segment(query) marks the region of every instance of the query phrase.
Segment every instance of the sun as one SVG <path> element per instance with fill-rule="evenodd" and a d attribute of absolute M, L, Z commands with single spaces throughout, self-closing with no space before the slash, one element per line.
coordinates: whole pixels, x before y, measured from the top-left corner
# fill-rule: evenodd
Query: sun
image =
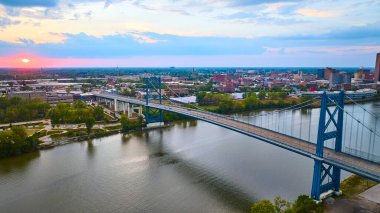
<path fill-rule="evenodd" d="M 20 60 L 22 61 L 22 62 L 26 64 L 30 62 L 31 61 L 27 58 L 24 58 Z"/>

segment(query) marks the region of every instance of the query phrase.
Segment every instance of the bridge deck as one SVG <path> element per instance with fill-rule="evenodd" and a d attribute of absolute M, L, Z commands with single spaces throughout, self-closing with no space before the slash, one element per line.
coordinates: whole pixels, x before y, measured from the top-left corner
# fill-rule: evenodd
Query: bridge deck
<path fill-rule="evenodd" d="M 227 116 L 189 108 L 173 105 L 150 103 L 149 106 L 155 108 L 177 113 L 218 125 L 264 141 L 289 150 L 314 159 L 320 159 L 329 164 L 340 167 L 345 170 L 371 179 L 376 181 L 380 181 L 380 164 L 368 161 L 345 153 L 337 152 L 328 148 L 324 148 L 324 154 L 323 158 L 320 158 L 315 155 L 316 145 L 307 141 L 296 138 L 279 133 L 250 124 L 235 120 Z M 145 105 L 145 101 L 120 96 L 100 94 L 98 97 L 112 99 L 116 99 L 119 101 L 127 102 L 141 105 Z"/>

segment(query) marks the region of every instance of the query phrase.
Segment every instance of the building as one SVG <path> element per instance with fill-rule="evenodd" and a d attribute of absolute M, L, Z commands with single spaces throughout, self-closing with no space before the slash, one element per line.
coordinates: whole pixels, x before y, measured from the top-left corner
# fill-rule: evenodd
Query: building
<path fill-rule="evenodd" d="M 317 72 L 317 79 L 320 80 L 320 79 L 324 79 L 325 75 L 325 70 L 321 69 L 318 69 Z"/>
<path fill-rule="evenodd" d="M 377 93 L 377 91 L 373 89 L 359 89 L 361 90 L 353 91 L 345 91 L 345 95 L 350 98 L 354 99 L 358 99 L 373 98 Z M 312 97 L 312 98 L 316 97 L 320 97 L 323 93 L 323 91 L 314 91 L 312 92 L 302 92 L 298 93 L 298 96 L 301 97 Z M 338 94 L 339 92 L 340 91 L 336 91 L 334 92 L 328 92 Z"/>
<path fill-rule="evenodd" d="M 8 97 L 20 97 L 25 100 L 38 99 L 45 102 L 47 101 L 47 96 L 45 91 L 13 91 L 8 93 Z"/>
<path fill-rule="evenodd" d="M 377 53 L 376 59 L 375 72 L 374 71 L 375 75 L 375 79 L 374 80 L 375 82 L 380 81 L 380 53 Z"/>
<path fill-rule="evenodd" d="M 340 73 L 339 73 L 341 80 L 340 78 L 341 82 L 339 83 L 344 84 L 351 84 L 351 80 L 352 76 L 351 73 L 342 72 Z"/>
<path fill-rule="evenodd" d="M 168 92 L 170 96 L 185 96 L 189 94 L 189 92 L 188 88 L 175 88 L 168 91 Z"/>
<path fill-rule="evenodd" d="M 329 74 L 329 82 L 330 88 L 333 87 L 334 87 L 341 84 L 341 77 L 339 73 L 335 73 L 333 72 Z"/>
<path fill-rule="evenodd" d="M 220 84 L 217 89 L 218 89 L 219 92 L 230 93 L 235 92 L 235 87 L 233 83 L 231 82 L 224 82 Z"/>
<path fill-rule="evenodd" d="M 74 99 L 74 98 L 73 94 L 61 93 L 54 92 L 50 92 L 46 94 L 46 100 L 49 104 L 53 104 L 54 105 L 60 103 L 73 103 Z"/>
<path fill-rule="evenodd" d="M 212 77 L 212 81 L 215 83 L 221 83 L 227 80 L 227 75 L 223 74 L 217 74 L 219 75 L 215 75 Z"/>
<path fill-rule="evenodd" d="M 354 74 L 354 78 L 357 79 L 366 79 L 367 76 L 370 75 L 370 71 L 369 69 L 365 69 L 361 68 Z"/>
<path fill-rule="evenodd" d="M 324 79 L 326 80 L 330 80 L 331 75 L 335 73 L 339 73 L 339 71 L 335 69 L 328 67 L 326 67 L 324 71 Z"/>
<path fill-rule="evenodd" d="M 330 74 L 329 85 L 330 83 L 330 88 L 335 87 L 340 85 L 344 85 L 345 88 L 349 88 L 351 85 L 351 79 L 352 75 L 350 73 L 342 72 L 337 72 L 339 73 L 334 72 Z"/>

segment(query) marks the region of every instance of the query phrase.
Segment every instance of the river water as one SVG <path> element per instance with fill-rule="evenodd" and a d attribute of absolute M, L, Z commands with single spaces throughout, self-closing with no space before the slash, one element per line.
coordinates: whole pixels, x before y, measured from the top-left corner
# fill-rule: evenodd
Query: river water
<path fill-rule="evenodd" d="M 44 150 L 9 159 L 0 160 L 0 212 L 247 212 L 254 201 L 273 198 L 278 195 L 291 200 L 302 194 L 310 194 L 313 166 L 312 160 L 232 131 L 200 121 L 176 122 L 172 127 L 128 134 L 120 134 L 84 142 L 68 144 L 48 150 Z M 374 103 L 369 103 L 365 106 L 380 112 L 380 106 Z M 235 116 L 248 121 L 255 113 Z M 312 119 L 311 123 L 317 125 L 318 120 Z M 345 178 L 349 173 L 342 173 Z"/>

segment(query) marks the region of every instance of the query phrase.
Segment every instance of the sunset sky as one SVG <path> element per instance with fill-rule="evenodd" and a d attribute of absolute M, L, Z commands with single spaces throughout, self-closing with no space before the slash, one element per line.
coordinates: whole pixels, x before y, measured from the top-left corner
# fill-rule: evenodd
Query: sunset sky
<path fill-rule="evenodd" d="M 0 0 L 0 67 L 76 67 L 80 66 L 101 67 L 127 66 L 126 67 L 178 66 L 322 66 L 357 67 L 362 66 L 373 67 L 375 62 L 375 54 L 380 51 L 380 0 L 305 0 L 249 0 L 156 0 L 152 1 L 140 0 Z"/>

